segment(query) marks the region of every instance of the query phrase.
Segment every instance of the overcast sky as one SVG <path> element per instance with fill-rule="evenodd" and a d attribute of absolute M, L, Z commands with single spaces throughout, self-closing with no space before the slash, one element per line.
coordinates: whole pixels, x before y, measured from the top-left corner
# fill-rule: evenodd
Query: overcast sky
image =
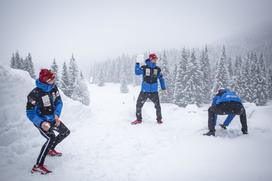
<path fill-rule="evenodd" d="M 132 1 L 128 0 L 58 0 L 0 0 L 0 62 L 8 62 L 13 51 L 19 50 L 20 54 L 25 55 L 29 52 L 33 55 L 34 63 L 39 66 L 50 65 L 54 57 L 59 62 L 70 59 L 72 52 L 81 65 L 89 65 L 86 62 L 104 60 L 125 53 L 131 54 L 143 52 L 147 50 L 157 50 L 165 48 L 180 48 L 185 45 L 188 46 L 197 46 L 216 41 L 248 29 L 268 23 L 272 22 L 271 12 L 272 0 L 163 0 L 136 0 Z"/>

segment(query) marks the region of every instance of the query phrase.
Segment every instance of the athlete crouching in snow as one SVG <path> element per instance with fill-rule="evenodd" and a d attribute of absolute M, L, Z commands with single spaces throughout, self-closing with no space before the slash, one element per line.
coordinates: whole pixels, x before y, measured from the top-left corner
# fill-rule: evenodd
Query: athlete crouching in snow
<path fill-rule="evenodd" d="M 36 80 L 36 87 L 29 94 L 27 98 L 27 102 L 26 111 L 27 116 L 34 124 L 38 129 L 42 136 L 46 138 L 47 141 L 44 144 L 37 159 L 37 161 L 31 171 L 33 173 L 38 172 L 45 174 L 52 172 L 44 166 L 44 162 L 47 155 L 54 156 L 60 156 L 63 154 L 55 150 L 56 145 L 58 144 L 66 137 L 70 134 L 70 130 L 63 124 L 59 118 L 60 116 L 63 104 L 57 87 L 54 82 L 55 82 L 55 75 L 50 70 L 46 69 L 41 69 L 39 75 L 39 79 Z M 57 131 L 59 134 L 56 136 L 53 130 Z"/>
<path fill-rule="evenodd" d="M 148 98 L 155 104 L 156 113 L 157 119 L 157 123 L 159 124 L 163 124 L 162 120 L 161 109 L 158 91 L 158 78 L 160 82 L 161 89 L 164 90 L 166 89 L 164 80 L 161 71 L 160 67 L 156 66 L 156 63 L 158 59 L 156 55 L 157 54 L 151 54 L 149 55 L 149 59 L 145 60 L 146 65 L 140 66 L 140 62 L 136 62 L 135 69 L 135 74 L 138 75 L 143 75 L 143 81 L 141 87 L 141 91 L 138 97 L 136 107 L 136 117 L 137 119 L 130 124 L 138 124 L 142 123 L 142 115 L 141 111 L 144 104 Z"/>
<path fill-rule="evenodd" d="M 230 91 L 231 90 L 221 88 L 213 99 L 212 104 L 212 105 L 208 110 L 208 124 L 209 132 L 208 132 L 203 135 L 212 136 L 210 135 L 215 136 L 215 130 L 217 115 L 224 115 L 228 114 L 228 116 L 222 125 L 221 123 L 220 126 L 225 129 L 230 123 L 235 116 L 236 115 L 240 115 L 240 121 L 242 126 L 241 130 L 243 134 L 248 134 L 247 121 L 246 112 L 244 106 L 242 105 L 240 97 L 235 94 L 237 93 Z"/>

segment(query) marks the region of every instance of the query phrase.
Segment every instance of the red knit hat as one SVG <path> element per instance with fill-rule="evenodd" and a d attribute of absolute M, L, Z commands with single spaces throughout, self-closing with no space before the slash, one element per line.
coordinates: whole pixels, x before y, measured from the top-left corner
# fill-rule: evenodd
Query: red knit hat
<path fill-rule="evenodd" d="M 39 80 L 43 83 L 48 83 L 50 81 L 55 79 L 55 75 L 51 70 L 47 69 L 41 69 L 39 75 Z"/>
<path fill-rule="evenodd" d="M 151 60 L 158 59 L 157 55 L 155 53 L 151 53 L 150 55 L 149 53 L 149 59 Z"/>

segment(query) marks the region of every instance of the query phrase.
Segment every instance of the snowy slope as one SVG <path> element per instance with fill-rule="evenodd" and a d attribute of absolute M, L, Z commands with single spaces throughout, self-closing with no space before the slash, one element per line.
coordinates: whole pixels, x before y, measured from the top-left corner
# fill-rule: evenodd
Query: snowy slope
<path fill-rule="evenodd" d="M 33 87 L 34 81 L 30 79 L 26 73 L 14 70 L 0 66 L 1 95 L 0 122 L 0 152 L 1 156 L 0 163 L 0 180 L 58 180 L 82 180 L 115 181 L 131 180 L 135 181 L 170 180 L 271 180 L 272 146 L 272 126 L 271 115 L 272 105 L 263 107 L 256 107 L 251 104 L 245 104 L 248 116 L 249 135 L 241 135 L 239 120 L 236 116 L 228 130 L 217 129 L 217 138 L 201 136 L 207 130 L 207 106 L 199 108 L 192 106 L 181 108 L 171 104 L 162 104 L 162 111 L 165 123 L 159 126 L 155 121 L 155 111 L 151 102 L 146 103 L 143 110 L 144 122 L 140 125 L 130 125 L 130 121 L 135 120 L 135 104 L 139 91 L 139 87 L 129 87 L 130 94 L 119 94 L 119 85 L 108 84 L 104 87 L 89 85 L 91 105 L 87 107 L 62 96 L 64 100 L 63 121 L 71 130 L 71 135 L 57 147 L 64 155 L 59 158 L 46 158 L 46 165 L 53 170 L 53 174 L 45 176 L 35 174 L 31 176 L 29 172 L 35 161 L 41 147 L 45 140 L 25 117 L 25 107 L 26 95 Z M 223 115 L 218 121 L 223 122 Z"/>

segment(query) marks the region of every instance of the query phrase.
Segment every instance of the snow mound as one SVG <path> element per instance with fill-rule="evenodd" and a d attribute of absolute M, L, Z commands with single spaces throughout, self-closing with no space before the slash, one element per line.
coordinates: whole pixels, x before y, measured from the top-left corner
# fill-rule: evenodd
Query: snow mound
<path fill-rule="evenodd" d="M 30 91 L 34 84 L 34 80 L 30 78 L 29 74 L 26 72 L 5 67 L 0 66 L 0 97 L 1 101 L 0 114 L 1 121 L 0 122 L 0 146 L 7 146 L 11 144 L 15 141 L 23 137 L 28 135 L 28 130 L 31 126 L 28 121 L 26 121 L 25 113 L 26 99 L 27 95 Z"/>

